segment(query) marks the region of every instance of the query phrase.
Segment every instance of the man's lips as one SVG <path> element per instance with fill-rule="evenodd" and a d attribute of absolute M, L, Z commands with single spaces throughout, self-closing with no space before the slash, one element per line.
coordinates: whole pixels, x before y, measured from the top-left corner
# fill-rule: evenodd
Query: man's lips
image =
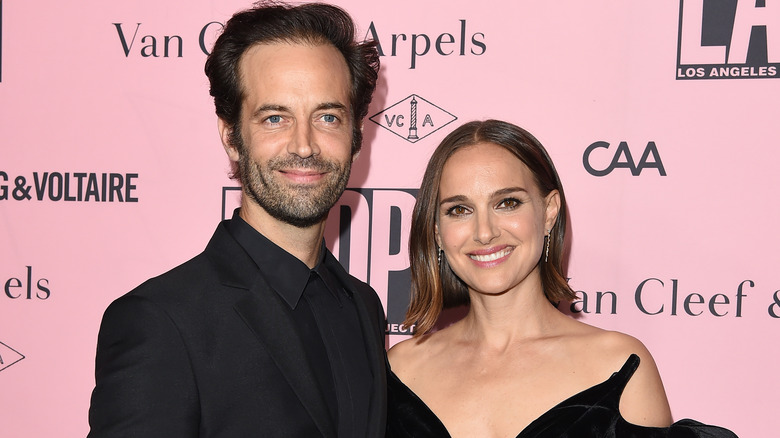
<path fill-rule="evenodd" d="M 299 183 L 310 183 L 318 181 L 325 175 L 325 172 L 317 170 L 301 169 L 282 169 L 278 172 L 289 180 Z"/>

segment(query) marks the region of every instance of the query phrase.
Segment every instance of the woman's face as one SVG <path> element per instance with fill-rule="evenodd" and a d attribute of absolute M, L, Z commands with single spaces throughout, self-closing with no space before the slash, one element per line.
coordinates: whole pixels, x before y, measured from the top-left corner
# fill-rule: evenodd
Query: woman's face
<path fill-rule="evenodd" d="M 460 149 L 447 160 L 443 168 L 439 196 L 438 223 L 436 227 L 437 242 L 444 251 L 447 261 L 456 275 L 474 292 L 486 294 L 501 294 L 527 282 L 539 282 L 538 263 L 542 253 L 546 232 L 555 222 L 559 206 L 558 191 L 542 196 L 529 169 L 509 151 L 492 143 L 481 143 Z"/>

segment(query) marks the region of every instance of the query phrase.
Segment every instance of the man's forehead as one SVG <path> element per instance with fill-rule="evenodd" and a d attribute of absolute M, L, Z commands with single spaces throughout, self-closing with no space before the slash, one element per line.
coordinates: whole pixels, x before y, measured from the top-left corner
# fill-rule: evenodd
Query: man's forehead
<path fill-rule="evenodd" d="M 335 81 L 342 77 L 347 88 L 351 80 L 351 73 L 344 57 L 338 49 L 329 44 L 319 44 L 275 42 L 273 43 L 258 43 L 248 48 L 241 57 L 239 61 L 239 79 L 244 85 L 248 79 L 265 78 L 269 76 L 278 75 L 275 79 L 280 80 L 291 74 L 298 73 L 314 74 L 318 73 L 332 81 Z M 254 78 L 248 76 L 253 74 Z"/>
<path fill-rule="evenodd" d="M 350 112 L 351 89 L 350 72 L 342 55 L 333 45 L 282 41 L 256 44 L 247 49 L 242 59 L 239 78 L 245 111 L 249 111 L 248 116 L 257 115 L 270 111 L 288 111 L 328 109 Z"/>
<path fill-rule="evenodd" d="M 291 40 L 293 41 L 281 40 L 256 43 L 248 47 L 241 56 L 239 60 L 239 65 L 242 69 L 248 62 L 258 62 L 273 63 L 278 60 L 289 61 L 293 60 L 304 61 L 311 60 L 312 56 L 323 57 L 327 58 L 336 65 L 344 67 L 348 70 L 347 62 L 343 55 L 336 47 L 329 43 L 325 42 L 316 43 L 314 42 Z"/>

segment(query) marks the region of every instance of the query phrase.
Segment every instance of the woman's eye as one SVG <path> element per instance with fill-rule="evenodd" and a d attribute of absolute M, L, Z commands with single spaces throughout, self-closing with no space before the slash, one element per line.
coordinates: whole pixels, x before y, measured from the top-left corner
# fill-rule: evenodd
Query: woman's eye
<path fill-rule="evenodd" d="M 516 199 L 512 198 L 509 198 L 502 200 L 500 204 L 497 206 L 500 208 L 505 208 L 512 209 L 517 207 L 520 205 L 520 201 Z"/>
<path fill-rule="evenodd" d="M 468 210 L 463 206 L 457 205 L 459 206 L 454 206 L 448 209 L 447 212 L 448 215 L 458 216 L 463 215 L 468 213 Z"/>

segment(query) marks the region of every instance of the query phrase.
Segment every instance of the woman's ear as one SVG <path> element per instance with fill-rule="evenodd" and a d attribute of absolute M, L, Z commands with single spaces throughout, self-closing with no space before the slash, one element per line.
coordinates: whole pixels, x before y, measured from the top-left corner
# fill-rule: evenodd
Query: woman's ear
<path fill-rule="evenodd" d="M 554 227 L 557 221 L 558 216 L 560 209 L 560 194 L 558 190 L 553 190 L 547 195 L 545 199 L 546 203 L 545 218 L 545 229 L 550 230 Z"/>

